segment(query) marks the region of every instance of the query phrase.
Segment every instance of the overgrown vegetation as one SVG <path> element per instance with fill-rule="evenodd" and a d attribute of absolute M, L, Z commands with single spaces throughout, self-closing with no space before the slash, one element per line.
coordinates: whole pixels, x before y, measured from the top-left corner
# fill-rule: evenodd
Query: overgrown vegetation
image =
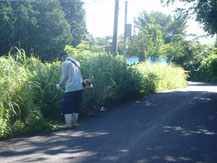
<path fill-rule="evenodd" d="M 174 66 L 175 65 L 164 64 L 158 63 L 154 64 L 146 63 L 142 63 L 138 65 L 137 68 L 142 75 L 144 79 L 144 81 L 148 79 L 150 83 L 151 81 L 153 82 L 152 84 L 154 88 L 154 90 L 159 92 L 162 91 L 173 89 L 176 89 L 185 87 L 187 84 L 186 79 L 187 75 L 187 71 L 186 73 L 183 68 Z M 151 85 L 146 85 L 149 86 Z"/>
<path fill-rule="evenodd" d="M 195 45 L 189 48 L 190 52 L 191 51 L 190 55 L 186 55 L 180 58 L 180 59 L 184 61 L 182 64 L 183 67 L 188 71 L 189 71 L 189 80 L 199 81 L 212 82 L 217 82 L 217 68 L 216 70 L 217 64 L 217 48 L 205 45 Z"/>
<path fill-rule="evenodd" d="M 0 137 L 5 137 L 12 136 L 19 133 L 33 133 L 51 131 L 57 127 L 52 124 L 57 124 L 61 122 L 61 101 L 63 97 L 63 92 L 55 90 L 55 84 L 58 83 L 61 69 L 61 62 L 43 63 L 37 58 L 25 58 L 25 52 L 23 51 L 22 55 L 18 54 L 13 56 L 3 57 L 0 58 L 1 75 L 0 84 L 0 90 L 2 94 L 0 98 Z M 90 55 L 87 51 L 79 51 L 79 55 L 75 53 L 73 57 L 80 61 L 82 68 L 82 73 L 84 78 L 90 78 L 95 86 L 91 89 L 86 89 L 84 92 L 84 100 L 82 108 L 82 115 L 89 115 L 95 113 L 103 106 L 107 106 L 131 100 L 156 91 L 184 87 L 186 84 L 185 80 L 186 76 L 184 72 L 181 68 L 172 67 L 167 65 L 151 65 L 144 63 L 137 66 L 131 66 L 126 63 L 121 56 L 114 57 L 110 55 L 94 54 Z M 73 48 L 67 47 L 69 53 L 76 50 Z M 175 78 L 174 82 L 171 81 Z"/>
<path fill-rule="evenodd" d="M 0 75 L 1 73 L 0 86 L 1 95 L 0 102 L 0 137 L 4 137 L 18 133 L 26 131 L 27 132 L 39 132 L 43 128 L 50 129 L 50 125 L 44 119 L 34 102 L 34 89 L 39 88 L 38 83 L 32 80 L 32 72 L 28 71 L 30 70 L 28 66 L 30 59 L 27 59 L 24 51 L 22 56 L 21 54 L 14 56 L 4 57 L 0 57 Z"/>

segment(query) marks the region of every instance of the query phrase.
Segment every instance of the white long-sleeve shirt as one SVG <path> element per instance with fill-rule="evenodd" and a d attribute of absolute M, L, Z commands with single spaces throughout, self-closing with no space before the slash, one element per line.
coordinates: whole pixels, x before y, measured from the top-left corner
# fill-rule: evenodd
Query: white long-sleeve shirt
<path fill-rule="evenodd" d="M 59 84 L 62 85 L 66 84 L 65 85 L 65 93 L 68 92 L 83 90 L 82 81 L 83 81 L 82 77 L 81 72 L 77 66 L 73 63 L 71 61 L 75 62 L 80 68 L 80 63 L 74 59 L 70 57 L 68 57 L 67 56 L 66 61 L 63 62 L 62 66 L 62 70 Z"/>

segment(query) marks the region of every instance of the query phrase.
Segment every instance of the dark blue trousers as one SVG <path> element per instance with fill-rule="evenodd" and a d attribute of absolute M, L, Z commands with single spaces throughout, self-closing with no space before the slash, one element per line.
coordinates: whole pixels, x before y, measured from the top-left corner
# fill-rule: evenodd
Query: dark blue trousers
<path fill-rule="evenodd" d="M 62 110 L 63 114 L 70 114 L 71 112 L 70 110 L 73 104 L 74 107 L 73 110 L 73 113 L 79 113 L 81 108 L 82 100 L 82 98 L 83 90 L 79 90 L 81 91 L 76 91 L 64 93 L 64 98 L 62 106 Z"/>

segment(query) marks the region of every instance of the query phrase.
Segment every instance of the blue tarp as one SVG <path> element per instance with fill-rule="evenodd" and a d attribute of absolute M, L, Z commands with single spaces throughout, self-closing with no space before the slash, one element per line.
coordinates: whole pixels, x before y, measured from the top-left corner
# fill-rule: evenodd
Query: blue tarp
<path fill-rule="evenodd" d="M 171 63 L 171 60 L 169 59 L 163 58 L 149 57 L 148 60 L 149 63 L 157 63 L 155 62 L 162 63 Z"/>
<path fill-rule="evenodd" d="M 162 63 L 170 63 L 171 65 L 171 60 L 169 59 L 163 58 L 149 57 L 148 60 L 149 63 L 157 63 L 155 62 Z M 132 58 L 128 58 L 127 61 L 129 64 L 137 64 L 139 62 L 139 58 L 137 57 L 130 57 Z"/>
<path fill-rule="evenodd" d="M 139 62 L 139 58 L 137 57 L 131 57 L 133 58 L 128 58 L 127 61 L 129 64 L 135 64 Z"/>

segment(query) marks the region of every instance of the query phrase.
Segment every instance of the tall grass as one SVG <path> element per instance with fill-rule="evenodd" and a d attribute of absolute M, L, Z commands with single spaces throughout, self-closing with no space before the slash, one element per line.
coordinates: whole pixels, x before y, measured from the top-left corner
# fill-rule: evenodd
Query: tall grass
<path fill-rule="evenodd" d="M 101 107 L 107 105 L 118 103 L 141 96 L 140 92 L 141 86 L 141 75 L 134 69 L 127 65 L 127 64 L 122 57 L 115 57 L 108 55 L 102 55 L 99 54 L 95 55 L 75 55 L 74 57 L 81 61 L 83 78 L 90 78 L 94 85 L 93 89 L 85 90 L 84 95 L 83 109 L 83 113 L 93 113 Z"/>
<path fill-rule="evenodd" d="M 33 94 L 34 100 L 33 98 L 34 103 L 44 116 L 44 117 L 49 119 L 52 120 L 60 120 L 61 106 L 61 102 L 63 97 L 63 93 L 57 90 L 55 86 L 59 81 L 60 74 L 61 70 L 61 66 L 60 62 L 46 63 L 42 63 L 39 59 L 33 58 L 31 58 L 31 61 L 28 67 L 28 68 L 31 73 L 31 81 L 38 84 L 33 88 Z"/>
<path fill-rule="evenodd" d="M 57 123 L 61 122 L 61 104 L 63 97 L 63 92 L 56 90 L 55 86 L 59 81 L 61 69 L 61 63 L 58 61 L 50 63 L 42 63 L 38 58 L 25 58 L 25 52 L 18 50 L 18 54 L 14 56 L 10 55 L 7 57 L 0 57 L 0 73 L 1 77 L 0 82 L 0 89 L 1 93 L 0 100 L 0 137 L 6 137 L 17 133 L 28 132 L 26 133 L 40 132 L 52 129 L 52 123 Z M 99 110 L 102 106 L 109 106 L 126 101 L 135 99 L 143 95 L 167 89 L 173 89 L 183 87 L 186 85 L 186 76 L 183 69 L 167 65 L 163 65 L 143 63 L 136 66 L 129 66 L 121 56 L 114 57 L 109 55 L 82 53 L 80 54 L 73 55 L 81 64 L 83 78 L 90 78 L 94 86 L 92 89 L 85 89 L 81 114 L 84 115 L 89 115 L 94 113 Z"/>
<path fill-rule="evenodd" d="M 29 58 L 26 58 L 25 51 L 20 51 L 18 48 L 18 53 L 15 55 L 10 54 L 6 57 L 0 57 L 0 76 L 1 74 L 0 83 L 0 90 L 1 94 L 0 101 L 0 137 L 5 137 L 13 134 L 19 132 L 23 132 L 25 126 L 28 127 L 32 125 L 27 123 L 28 116 L 32 114 L 37 108 L 34 102 L 34 89 L 40 85 L 32 80 L 32 75 L 28 68 Z M 33 121 L 37 119 L 37 115 L 31 119 Z"/>
<path fill-rule="evenodd" d="M 10 55 L 7 57 L 1 57 L 0 60 L 0 73 L 1 77 L 0 82 L 0 90 L 1 94 L 0 103 L 0 136 L 5 135 L 11 134 L 12 132 L 11 128 L 12 126 L 11 125 L 18 120 L 23 120 L 28 112 L 29 112 L 29 108 L 33 106 L 30 99 L 31 99 L 31 84 L 29 80 L 28 72 L 26 72 L 25 65 L 25 53 L 23 53 L 23 58 L 19 57 L 15 57 L 15 58 Z M 21 53 L 20 50 L 19 53 Z"/>
<path fill-rule="evenodd" d="M 187 74 L 184 70 L 183 68 L 174 66 L 167 64 L 156 63 L 154 64 L 146 63 L 142 63 L 138 65 L 137 68 L 144 78 L 149 81 L 152 81 L 153 83 L 152 87 L 154 87 L 154 90 L 157 91 L 163 91 L 171 89 L 183 88 L 183 87 L 187 86 L 186 77 L 187 79 Z"/>

